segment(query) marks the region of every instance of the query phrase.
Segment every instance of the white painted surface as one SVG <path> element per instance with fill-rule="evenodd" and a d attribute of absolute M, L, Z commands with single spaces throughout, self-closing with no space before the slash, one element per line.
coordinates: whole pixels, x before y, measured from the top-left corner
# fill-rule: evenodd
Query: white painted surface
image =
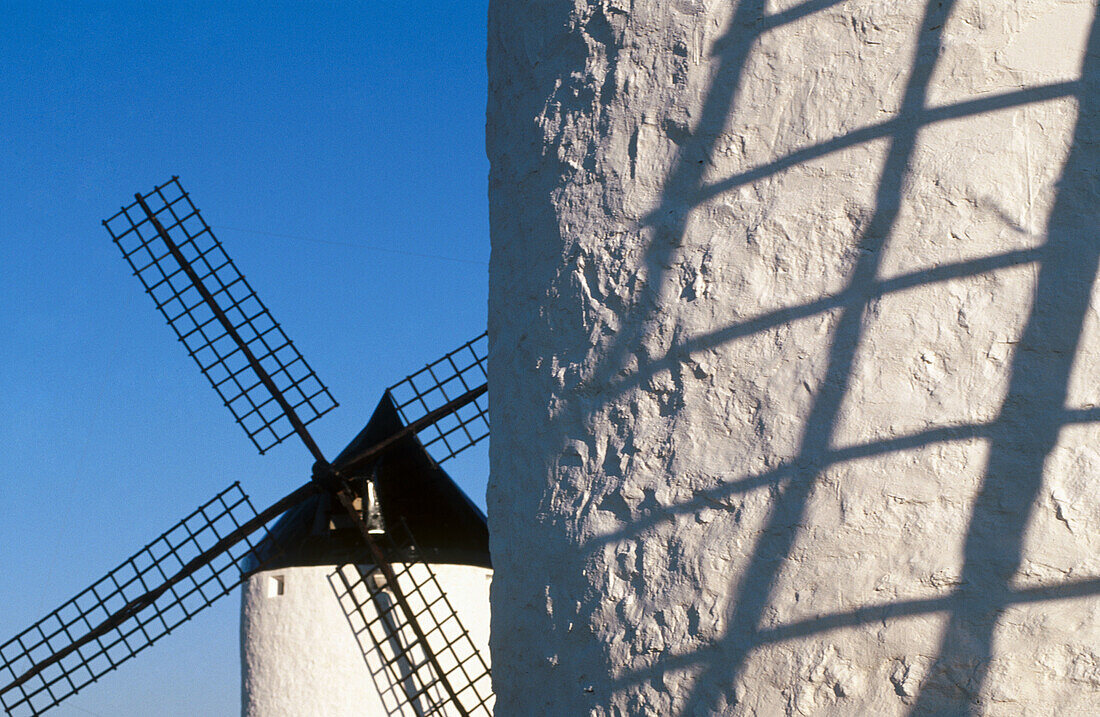
<path fill-rule="evenodd" d="M 242 658 L 242 714 L 246 717 L 353 717 L 416 714 L 407 704 L 403 684 L 394 684 L 387 674 L 355 608 L 356 601 L 365 605 L 369 620 L 377 615 L 369 598 L 361 588 L 352 600 L 331 565 L 265 571 L 252 576 L 243 584 L 241 632 Z M 488 663 L 489 584 L 493 571 L 470 566 L 438 565 L 431 567 L 475 644 Z M 436 646 L 444 671 L 454 666 L 456 660 L 439 645 L 439 635 L 431 635 L 428 640 Z M 484 694 L 490 690 L 487 679 L 474 688 Z M 351 568 L 345 567 L 352 583 L 358 580 Z M 471 690 L 460 695 L 470 707 Z M 413 566 L 413 574 L 422 578 L 421 566 Z M 452 675 L 457 690 L 462 683 L 460 676 Z M 425 616 L 424 627 L 429 628 L 433 621 Z M 447 633 L 453 637 L 453 625 L 447 625 Z"/>
<path fill-rule="evenodd" d="M 492 246 L 489 319 L 492 440 L 488 503 L 494 564 L 493 639 L 498 715 L 1097 714 L 1100 696 L 1100 304 L 1092 289 L 1097 266 L 1100 99 L 1096 42 L 1081 77 L 1095 4 L 1086 0 L 944 0 L 930 3 L 886 1 L 495 0 L 490 8 L 488 141 Z"/>

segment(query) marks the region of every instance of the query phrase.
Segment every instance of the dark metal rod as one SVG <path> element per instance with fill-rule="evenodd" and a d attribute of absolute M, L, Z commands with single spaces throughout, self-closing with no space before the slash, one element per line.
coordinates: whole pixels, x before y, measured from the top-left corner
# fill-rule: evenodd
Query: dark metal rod
<path fill-rule="evenodd" d="M 487 392 L 487 383 L 484 383 L 434 410 L 383 440 L 373 445 L 354 457 L 345 461 L 334 467 L 338 471 L 350 475 L 380 454 L 398 440 L 412 433 L 417 433 L 432 424 L 472 402 Z"/>
<path fill-rule="evenodd" d="M 322 453 L 303 423 L 266 371 L 244 341 L 183 254 L 145 202 L 144 198 L 138 193 L 136 199 L 173 256 L 224 328 L 241 349 L 249 364 L 281 408 L 300 438 L 317 461 L 327 463 Z"/>
<path fill-rule="evenodd" d="M 93 629 L 69 645 L 36 664 L 0 690 L 1 695 L 23 684 L 84 645 L 102 636 L 153 603 L 170 588 L 198 570 L 220 554 L 226 551 L 270 520 L 321 491 L 316 483 L 310 482 L 291 493 L 228 534 L 213 546 L 188 562 L 181 569 L 165 582 L 156 588 L 131 601 L 111 615 Z"/>
<path fill-rule="evenodd" d="M 437 659 L 404 594 L 399 585 L 392 567 L 371 535 L 368 527 L 361 517 L 354 504 L 355 493 L 346 485 L 337 492 L 337 496 L 359 531 L 372 556 L 375 565 L 383 572 L 387 585 L 392 591 L 418 641 L 422 646 L 428 660 L 456 709 L 462 717 L 468 717 L 468 713 L 459 700 L 456 693 L 439 664 Z"/>

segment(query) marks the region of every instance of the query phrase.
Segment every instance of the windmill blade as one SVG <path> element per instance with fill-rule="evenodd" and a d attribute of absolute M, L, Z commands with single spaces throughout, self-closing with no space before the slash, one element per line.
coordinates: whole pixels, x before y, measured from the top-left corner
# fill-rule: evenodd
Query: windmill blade
<path fill-rule="evenodd" d="M 421 553 L 406 525 L 402 544 L 396 547 L 392 525 L 383 534 L 371 530 L 354 506 L 354 494 L 349 485 L 337 495 L 358 527 L 375 561 L 369 570 L 345 564 L 335 573 L 342 587 L 336 591 L 376 682 L 385 682 L 382 697 L 397 701 L 390 713 L 403 714 L 492 715 L 493 696 L 489 669 L 427 561 L 416 559 Z M 433 448 L 436 462 L 443 462 L 489 436 L 487 409 L 487 334 L 482 334 L 386 390 L 405 427 L 348 458 L 338 458 L 333 468 L 347 477 L 364 472 L 384 451 L 414 432 L 425 448 Z M 388 562 L 385 555 L 406 555 L 408 561 Z M 371 655 L 381 659 L 373 665 Z"/>
<path fill-rule="evenodd" d="M 425 447 L 440 464 L 489 436 L 487 392 L 487 332 L 482 334 L 407 377 L 388 389 L 406 426 L 414 428 Z"/>
<path fill-rule="evenodd" d="M 465 628 L 430 565 L 417 558 L 420 551 L 406 526 L 400 525 L 381 537 L 390 553 L 408 555 L 408 561 L 389 564 L 388 571 L 376 566 L 342 565 L 334 574 L 332 582 L 388 713 L 395 715 L 491 715 L 494 700 L 489 667 Z"/>
<path fill-rule="evenodd" d="M 234 483 L 82 592 L 0 647 L 0 703 L 9 715 L 37 715 L 54 706 L 134 656 L 231 591 L 243 580 L 243 572 L 258 560 L 254 535 L 285 511 L 317 493 L 319 488 L 311 482 L 257 514 L 238 483 Z M 271 556 L 271 547 L 265 546 L 264 559 Z"/>
<path fill-rule="evenodd" d="M 414 432 L 437 463 L 442 463 L 487 437 L 489 433 L 487 394 L 487 332 L 477 337 L 387 389 L 386 394 L 394 403 L 404 428 L 354 454 L 337 456 L 332 469 L 349 476 L 366 470 L 377 457 L 407 435 Z"/>
<path fill-rule="evenodd" d="M 318 461 L 324 459 L 305 426 L 338 405 L 226 253 L 175 176 L 146 195 L 135 195 L 136 201 L 103 222 L 118 247 L 172 329 L 261 454 L 296 432 Z"/>

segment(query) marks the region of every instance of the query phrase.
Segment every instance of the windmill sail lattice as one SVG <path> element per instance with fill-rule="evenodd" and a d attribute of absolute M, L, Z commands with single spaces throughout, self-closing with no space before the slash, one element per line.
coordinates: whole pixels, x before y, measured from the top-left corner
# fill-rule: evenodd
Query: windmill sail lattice
<path fill-rule="evenodd" d="M 411 559 L 407 562 L 392 564 L 394 585 L 378 569 L 352 565 L 341 566 L 330 578 L 387 709 L 394 715 L 492 715 L 493 697 L 489 666 L 478 650 L 428 562 Z M 392 528 L 383 539 L 388 551 L 414 556 L 420 553 L 413 536 L 403 524 Z M 411 607 L 416 620 L 427 627 L 421 635 L 414 629 L 399 605 L 398 596 Z"/>
<path fill-rule="evenodd" d="M 103 222 L 158 309 L 261 454 L 296 432 L 294 412 L 305 426 L 338 405 L 225 252 L 175 176 Z M 292 410 L 288 412 L 279 397 L 284 397 Z M 275 385 L 265 385 L 264 372 Z"/>
<path fill-rule="evenodd" d="M 281 513 L 316 492 L 310 484 L 258 515 L 238 483 L 234 483 L 126 560 L 108 574 L 0 647 L 0 701 L 9 716 L 38 715 L 127 661 L 234 589 L 243 579 L 242 568 L 251 555 L 263 528 Z"/>
<path fill-rule="evenodd" d="M 379 534 L 365 522 L 361 507 L 370 502 L 360 488 L 379 460 L 415 432 L 442 463 L 488 436 L 485 334 L 479 336 L 387 390 L 401 417 L 386 434 L 330 467 L 305 427 L 337 404 L 224 251 L 175 177 L 103 222 L 157 308 L 261 453 L 296 433 L 316 459 L 311 481 L 258 513 L 235 482 L 84 591 L 0 647 L 0 706 L 17 717 L 41 714 L 144 650 L 236 587 L 251 573 L 282 558 L 285 546 L 272 530 L 278 517 L 322 492 L 335 496 L 357 528 L 373 565 L 352 579 L 349 565 L 341 569 L 346 613 L 354 626 L 357 617 L 388 670 L 399 676 L 401 714 L 491 714 L 492 695 L 487 666 L 406 527 L 398 540 L 392 531 Z M 397 549 L 405 562 L 388 562 Z"/>
<path fill-rule="evenodd" d="M 447 460 L 489 436 L 488 405 L 486 394 L 487 378 L 487 333 L 483 333 L 389 388 L 403 422 L 409 426 L 445 407 L 454 407 L 453 411 L 426 426 L 418 432 L 424 446 L 440 462 Z"/>

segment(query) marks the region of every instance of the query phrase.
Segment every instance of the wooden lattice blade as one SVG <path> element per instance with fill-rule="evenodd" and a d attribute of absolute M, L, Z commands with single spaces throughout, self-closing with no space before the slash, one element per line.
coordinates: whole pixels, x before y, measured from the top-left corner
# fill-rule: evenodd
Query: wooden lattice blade
<path fill-rule="evenodd" d="M 235 482 L 90 586 L 27 629 L 0 645 L 0 704 L 8 714 L 18 717 L 41 714 L 144 650 L 236 587 L 242 581 L 244 572 L 274 553 L 269 540 L 261 557 L 253 549 L 266 533 L 265 527 L 285 511 L 314 495 L 318 489 L 309 483 L 259 514 Z"/>
<path fill-rule="evenodd" d="M 387 389 L 394 401 L 401 419 L 406 426 L 416 426 L 416 431 L 426 449 L 441 464 L 489 436 L 487 384 L 487 334 L 483 333 Z"/>
<path fill-rule="evenodd" d="M 157 308 L 261 454 L 296 432 L 317 457 L 321 457 L 304 427 L 338 405 L 226 253 L 175 176 L 103 222 Z"/>
<path fill-rule="evenodd" d="M 390 579 L 379 566 L 343 565 L 336 570 L 331 580 L 388 713 L 395 715 L 491 715 L 495 698 L 492 692 L 490 668 L 444 589 L 435 569 L 425 561 L 389 563 Z M 393 531 L 375 538 L 387 544 L 387 552 L 417 554 L 415 544 L 403 526 L 397 530 L 405 534 L 400 546 L 394 544 Z"/>

